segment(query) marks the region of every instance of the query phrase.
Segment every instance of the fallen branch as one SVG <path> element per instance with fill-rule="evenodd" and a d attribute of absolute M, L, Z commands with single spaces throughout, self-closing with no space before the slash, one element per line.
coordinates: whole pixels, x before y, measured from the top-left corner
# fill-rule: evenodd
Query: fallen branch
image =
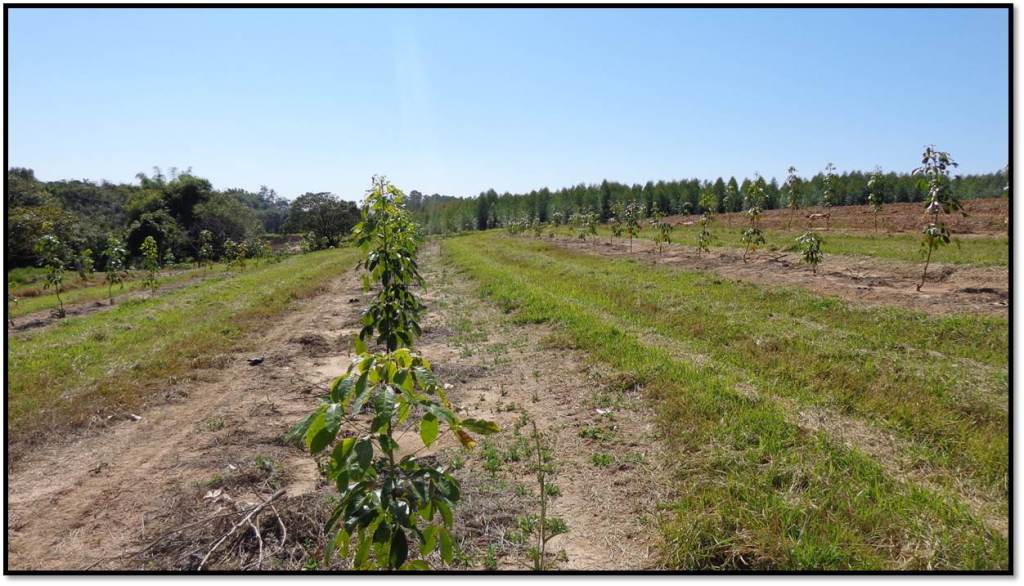
<path fill-rule="evenodd" d="M 229 531 L 222 536 L 210 549 L 206 554 L 198 566 L 196 571 L 201 571 L 213 553 L 230 537 L 241 527 L 246 524 L 251 524 L 251 519 L 274 501 L 285 494 L 285 489 L 280 489 L 272 495 L 269 499 L 254 507 L 239 521 L 234 524 Z M 261 548 L 262 550 L 262 539 L 260 539 Z"/>

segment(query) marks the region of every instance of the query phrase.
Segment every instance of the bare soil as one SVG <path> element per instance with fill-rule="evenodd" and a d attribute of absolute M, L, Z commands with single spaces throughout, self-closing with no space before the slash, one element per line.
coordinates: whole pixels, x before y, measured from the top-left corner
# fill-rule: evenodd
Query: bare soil
<path fill-rule="evenodd" d="M 253 507 L 266 507 L 208 557 L 209 569 L 300 569 L 321 558 L 325 544 L 322 528 L 333 489 L 324 486 L 313 458 L 282 438 L 290 427 L 314 408 L 327 383 L 344 371 L 366 299 L 354 270 L 334 280 L 322 295 L 296 303 L 294 309 L 270 322 L 243 350 L 213 358 L 206 367 L 167 381 L 166 393 L 143 411 L 106 419 L 71 435 L 49 438 L 9 463 L 7 554 L 11 570 L 196 569 L 211 550 Z M 428 313 L 419 349 L 431 360 L 440 379 L 452 383 L 451 396 L 464 413 L 499 421 L 503 432 L 486 440 L 486 445 L 507 455 L 530 430 L 515 427 L 524 416 L 537 424 L 552 450 L 560 494 L 552 499 L 550 515 L 563 518 L 570 531 L 549 543 L 549 568 L 621 569 L 657 567 L 652 535 L 656 527 L 655 504 L 663 499 L 658 441 L 637 387 L 591 364 L 542 326 L 516 325 L 476 296 L 467 280 L 440 264 L 436 245 L 426 252 Z M 467 453 L 446 438 L 433 450 L 435 457 L 458 465 L 464 498 L 456 517 L 460 567 L 528 569 L 527 549 L 534 544 L 519 533 L 520 520 L 537 513 L 537 496 L 525 453 L 494 471 L 485 470 L 484 444 Z M 594 465 L 594 454 L 614 454 L 606 464 Z M 583 429 L 600 429 L 597 437 L 582 437 Z M 261 364 L 250 366 L 251 357 L 263 357 Z"/>
<path fill-rule="evenodd" d="M 968 216 L 957 214 L 947 218 L 950 229 L 954 234 L 1007 235 L 1009 226 L 1009 200 L 1005 197 L 964 200 L 964 210 Z M 878 231 L 886 233 L 919 233 L 925 220 L 924 203 L 892 203 L 884 205 L 878 216 Z M 786 209 L 767 210 L 759 217 L 762 228 L 775 230 L 786 229 L 808 229 L 825 227 L 825 219 L 810 219 L 808 215 L 827 213 L 826 209 L 819 206 L 793 211 Z M 875 233 L 875 219 L 870 205 L 836 206 L 831 208 L 831 227 L 833 231 L 857 233 Z M 717 215 L 726 224 L 739 225 L 747 221 L 743 211 Z M 699 215 L 675 215 L 665 220 L 675 225 L 696 223 Z"/>
<path fill-rule="evenodd" d="M 921 264 L 877 259 L 852 255 L 827 255 L 815 275 L 799 254 L 759 250 L 750 254 L 746 263 L 742 261 L 743 251 L 739 249 L 713 248 L 710 253 L 698 255 L 693 247 L 667 244 L 659 255 L 656 243 L 640 239 L 634 240 L 630 251 L 628 241 L 622 240 L 610 244 L 604 239 L 587 241 L 555 239 L 557 245 L 575 250 L 619 258 L 632 258 L 658 264 L 710 271 L 722 277 L 767 285 L 800 287 L 822 295 L 836 296 L 860 306 L 891 306 L 941 315 L 966 312 L 1007 317 L 1009 300 L 1009 275 L 1007 267 L 980 267 L 965 265 L 934 263 L 930 266 L 925 285 L 919 293 L 915 286 L 920 282 Z"/>

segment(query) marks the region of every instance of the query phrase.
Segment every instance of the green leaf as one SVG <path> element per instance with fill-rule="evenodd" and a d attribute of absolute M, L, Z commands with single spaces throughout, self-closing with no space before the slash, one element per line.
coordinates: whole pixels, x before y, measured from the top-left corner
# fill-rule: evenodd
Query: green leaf
<path fill-rule="evenodd" d="M 407 539 L 403 530 L 398 527 L 392 535 L 389 553 L 389 564 L 391 568 L 399 568 L 404 564 L 408 556 L 408 546 Z"/>
<path fill-rule="evenodd" d="M 428 556 L 434 549 L 436 545 L 436 540 L 438 528 L 436 525 L 430 525 L 423 530 L 423 539 L 420 546 L 420 554 L 424 557 Z"/>
<path fill-rule="evenodd" d="M 453 517 L 451 509 L 448 503 L 445 499 L 437 499 L 434 501 L 436 508 L 440 511 L 445 527 L 451 527 L 453 521 Z"/>
<path fill-rule="evenodd" d="M 373 451 L 373 447 L 371 442 L 367 440 L 360 440 L 355 444 L 354 448 L 358 465 L 360 469 L 365 470 L 369 467 L 372 460 Z"/>
<path fill-rule="evenodd" d="M 316 414 L 310 423 L 305 434 L 305 446 L 311 451 L 313 451 L 312 447 L 314 439 L 324 427 L 326 423 L 325 409 Z"/>
<path fill-rule="evenodd" d="M 422 560 L 409 560 L 398 569 L 404 570 L 417 571 L 429 571 L 430 568 L 426 561 Z"/>
<path fill-rule="evenodd" d="M 332 459 L 337 467 L 342 468 L 351 453 L 356 441 L 352 436 L 348 438 L 343 438 L 341 442 L 336 445 L 332 453 Z"/>
<path fill-rule="evenodd" d="M 420 436 L 425 446 L 430 446 L 435 442 L 439 434 L 439 422 L 436 416 L 428 412 L 423 417 L 420 423 Z"/>
<path fill-rule="evenodd" d="M 453 541 L 450 532 L 444 528 L 439 528 L 438 531 L 440 539 L 440 547 L 441 557 L 444 562 L 450 564 L 453 558 Z"/>
<path fill-rule="evenodd" d="M 469 418 L 461 420 L 461 426 L 473 432 L 485 435 L 497 433 L 501 430 L 496 423 L 489 421 Z"/>
<path fill-rule="evenodd" d="M 360 338 L 356 337 L 354 344 L 355 350 L 357 354 L 364 354 L 368 352 L 368 348 L 365 342 Z"/>

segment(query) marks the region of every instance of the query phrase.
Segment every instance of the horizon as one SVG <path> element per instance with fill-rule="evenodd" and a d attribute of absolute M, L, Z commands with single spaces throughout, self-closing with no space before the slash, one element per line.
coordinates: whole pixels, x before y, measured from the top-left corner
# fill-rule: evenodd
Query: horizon
<path fill-rule="evenodd" d="M 995 173 L 1007 164 L 1009 147 L 1008 10 L 987 8 L 837 9 L 346 9 L 35 9 L 10 6 L 8 47 L 10 84 L 8 167 L 28 167 L 43 181 L 80 179 L 131 184 L 158 159 L 208 179 L 219 189 L 268 187 L 289 200 L 308 191 L 328 191 L 358 202 L 374 173 L 385 174 L 407 192 L 473 197 L 486 190 L 514 193 L 612 181 L 627 183 L 761 176 L 782 181 L 790 164 L 805 178 L 818 174 L 830 160 L 840 171 L 910 172 L 926 143 L 952 153 L 962 175 Z M 942 77 L 935 83 L 918 73 L 923 54 L 945 57 Z"/>

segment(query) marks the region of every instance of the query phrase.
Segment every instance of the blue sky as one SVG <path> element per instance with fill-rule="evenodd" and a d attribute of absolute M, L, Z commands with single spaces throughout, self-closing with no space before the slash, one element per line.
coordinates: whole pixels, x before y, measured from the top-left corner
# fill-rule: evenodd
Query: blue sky
<path fill-rule="evenodd" d="M 782 180 L 789 164 L 810 176 L 832 160 L 840 170 L 882 168 L 908 172 L 928 142 L 951 152 L 965 173 L 993 171 L 1006 164 L 1008 153 L 1008 35 L 1006 10 L 920 9 L 515 10 L 147 9 L 12 9 L 9 15 L 9 165 L 32 167 L 42 179 L 81 178 L 127 181 L 153 166 L 191 168 L 219 188 L 270 186 L 289 199 L 306 191 L 331 191 L 358 200 L 374 173 L 385 173 L 403 189 L 471 196 L 488 188 L 516 192 L 610 179 L 632 181 L 761 174 Z"/>

